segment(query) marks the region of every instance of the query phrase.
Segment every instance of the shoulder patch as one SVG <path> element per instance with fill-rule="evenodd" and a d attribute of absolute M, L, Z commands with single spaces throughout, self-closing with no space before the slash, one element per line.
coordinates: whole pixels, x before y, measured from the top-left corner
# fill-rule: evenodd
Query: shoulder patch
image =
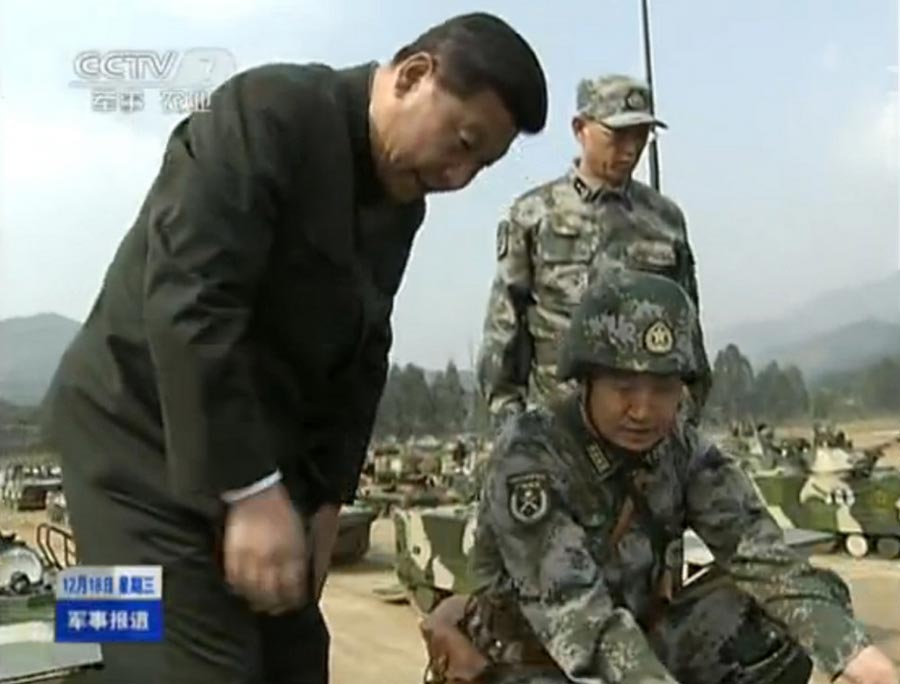
<path fill-rule="evenodd" d="M 509 495 L 509 512 L 513 519 L 520 523 L 528 525 L 537 523 L 544 519 L 550 511 L 550 489 L 549 478 L 545 472 L 532 472 L 531 473 L 519 474 L 508 477 L 507 484 Z"/>

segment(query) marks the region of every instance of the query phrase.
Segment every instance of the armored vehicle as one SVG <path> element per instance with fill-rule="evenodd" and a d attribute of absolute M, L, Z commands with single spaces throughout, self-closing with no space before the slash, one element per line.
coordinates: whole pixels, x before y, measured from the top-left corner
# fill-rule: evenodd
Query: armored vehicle
<path fill-rule="evenodd" d="M 405 590 L 412 604 L 421 612 L 428 612 L 444 598 L 454 593 L 467 593 L 473 589 L 468 567 L 469 555 L 474 541 L 475 521 L 475 504 L 420 508 L 394 509 L 393 514 L 395 541 L 395 568 L 398 580 Z"/>
<path fill-rule="evenodd" d="M 368 507 L 354 505 L 342 507 L 339 516 L 339 526 L 338 535 L 332 556 L 332 564 L 337 565 L 346 565 L 358 562 L 365 556 L 370 547 L 370 535 L 372 522 L 376 519 L 377 515 L 375 511 Z"/>
<path fill-rule="evenodd" d="M 30 466 L 18 464 L 5 469 L 3 480 L 2 495 L 3 502 L 9 507 L 19 511 L 45 510 L 48 492 L 62 491 L 62 478 L 58 467 L 42 466 Z"/>
<path fill-rule="evenodd" d="M 378 516 L 388 515 L 395 507 L 432 506 L 456 502 L 458 498 L 443 473 L 442 460 L 430 442 L 425 442 L 427 449 L 423 452 L 412 447 L 405 449 L 392 445 L 376 448 L 371 458 L 371 474 L 363 478 L 358 494 L 360 502 L 376 511 Z"/>
<path fill-rule="evenodd" d="M 57 572 L 75 563 L 74 543 L 66 530 L 51 525 L 43 524 L 37 527 L 35 546 L 30 546 L 13 534 L 0 534 L 0 684 L 19 684 L 38 682 L 59 682 L 64 677 L 81 669 L 99 666 L 103 662 L 98 644 L 80 644 L 54 643 L 54 591 Z"/>
<path fill-rule="evenodd" d="M 900 553 L 900 469 L 879 465 L 884 446 L 863 450 L 855 448 L 842 431 L 817 428 L 812 442 L 797 440 L 768 443 L 761 435 L 746 440 L 742 448 L 734 450 L 768 506 L 770 512 L 783 528 L 802 528 L 834 533 L 839 544 L 853 557 L 864 557 L 873 549 L 884 558 L 896 558 Z"/>
<path fill-rule="evenodd" d="M 836 533 L 842 545 L 851 556 L 859 558 L 867 555 L 872 548 L 884 558 L 896 558 L 900 553 L 900 472 L 896 468 L 876 467 L 877 456 L 836 447 L 819 446 L 794 458 L 784 458 L 772 467 L 751 467 L 751 477 L 774 517 L 785 528 L 798 527 Z"/>

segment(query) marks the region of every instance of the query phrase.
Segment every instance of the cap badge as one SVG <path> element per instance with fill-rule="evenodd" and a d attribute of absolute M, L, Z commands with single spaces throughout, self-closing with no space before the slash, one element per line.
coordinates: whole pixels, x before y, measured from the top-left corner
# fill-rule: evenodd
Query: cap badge
<path fill-rule="evenodd" d="M 671 329 L 663 320 L 658 320 L 648 327 L 644 335 L 644 345 L 647 351 L 653 354 L 663 355 L 671 352 L 674 345 L 674 337 Z"/>
<path fill-rule="evenodd" d="M 625 96 L 625 105 L 630 110 L 644 110 L 648 109 L 648 103 L 647 98 L 643 92 L 639 90 L 632 90 Z"/>

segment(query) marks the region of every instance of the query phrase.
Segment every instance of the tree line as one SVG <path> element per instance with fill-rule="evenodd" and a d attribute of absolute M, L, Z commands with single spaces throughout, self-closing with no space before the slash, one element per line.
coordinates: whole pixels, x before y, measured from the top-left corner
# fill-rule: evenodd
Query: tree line
<path fill-rule="evenodd" d="M 845 419 L 900 411 L 900 358 L 887 358 L 863 368 L 824 377 L 808 384 L 799 368 L 793 365 L 782 367 L 776 362 L 770 362 L 757 373 L 749 360 L 733 343 L 718 353 L 713 366 L 713 384 L 703 418 L 715 423 L 752 419 L 776 423 L 798 418 L 829 419 Z"/>
<path fill-rule="evenodd" d="M 733 421 L 750 420 L 778 423 L 798 419 L 841 420 L 900 411 L 900 357 L 884 359 L 861 369 L 830 375 L 808 383 L 798 366 L 770 362 L 757 371 L 737 346 L 732 344 L 719 352 L 713 365 L 713 384 L 704 414 L 706 424 L 727 424 Z M 444 439 L 463 433 L 487 434 L 490 424 L 486 404 L 472 381 L 464 382 L 456 365 L 451 361 L 442 372 L 430 373 L 415 364 L 391 366 L 378 411 L 373 435 L 376 440 L 399 439 L 429 435 Z"/>
<path fill-rule="evenodd" d="M 448 438 L 466 432 L 484 434 L 489 428 L 489 419 L 486 405 L 476 388 L 464 386 L 457 367 L 451 360 L 444 370 L 436 373 L 429 379 L 424 369 L 414 364 L 391 365 L 374 425 L 373 436 L 376 440 L 391 438 L 402 440 L 417 436 L 432 435 L 438 438 Z"/>
<path fill-rule="evenodd" d="M 813 393 L 811 410 L 815 417 L 834 416 L 861 417 L 873 414 L 900 413 L 900 355 L 894 358 L 884 358 L 879 361 L 859 370 L 834 374 L 824 379 Z"/>

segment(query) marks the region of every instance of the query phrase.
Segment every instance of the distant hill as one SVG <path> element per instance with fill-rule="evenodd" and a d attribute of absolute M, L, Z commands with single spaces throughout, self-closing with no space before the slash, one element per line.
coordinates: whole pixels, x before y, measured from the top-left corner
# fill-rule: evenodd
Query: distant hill
<path fill-rule="evenodd" d="M 796 364 L 811 378 L 825 373 L 850 369 L 876 361 L 884 356 L 896 356 L 900 351 L 900 270 L 885 278 L 856 287 L 829 292 L 817 297 L 780 318 L 743 324 L 725 329 L 708 331 L 707 342 L 711 358 L 728 343 L 735 343 L 757 368 L 770 360 Z"/>
<path fill-rule="evenodd" d="M 817 380 L 828 374 L 848 370 L 853 370 L 875 362 L 885 357 L 900 357 L 900 324 L 871 319 L 846 325 L 828 333 L 811 338 L 803 342 L 771 350 L 768 354 L 769 360 L 776 359 L 780 365 L 789 364 L 797 365 L 808 380 Z"/>
<path fill-rule="evenodd" d="M 817 297 L 783 317 L 720 329 L 707 329 L 707 343 L 712 361 L 718 351 L 730 343 L 736 343 L 757 368 L 771 360 L 798 365 L 809 380 L 833 372 L 853 369 L 878 360 L 882 357 L 900 355 L 900 270 L 888 277 L 853 288 L 829 292 Z M 39 315 L 0 320 L 0 398 L 21 405 L 35 405 L 41 400 L 62 354 L 79 328 L 79 322 L 56 314 Z M 460 379 L 465 389 L 470 391 L 476 386 L 473 370 L 460 368 Z M 425 375 L 431 382 L 436 371 L 428 370 Z"/>
<path fill-rule="evenodd" d="M 47 388 L 62 354 L 80 327 L 78 322 L 57 314 L 40 314 L 32 316 L 0 320 L 0 398 L 18 405 L 35 405 L 39 403 Z"/>

